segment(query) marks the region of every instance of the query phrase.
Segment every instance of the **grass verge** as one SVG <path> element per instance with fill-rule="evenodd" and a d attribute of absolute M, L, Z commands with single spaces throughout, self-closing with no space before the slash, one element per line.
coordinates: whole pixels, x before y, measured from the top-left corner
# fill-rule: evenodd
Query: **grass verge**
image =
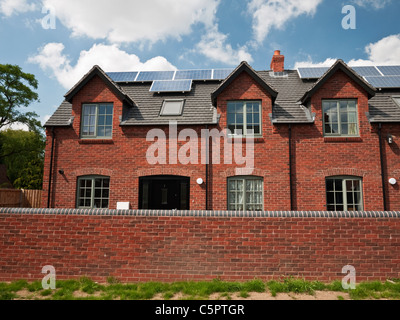
<path fill-rule="evenodd" d="M 0 283 L 0 300 L 15 300 L 19 299 L 36 300 L 150 300 L 156 298 L 166 300 L 174 299 L 191 300 L 209 300 L 211 295 L 214 299 L 232 300 L 234 297 L 248 299 L 251 293 L 266 293 L 275 297 L 281 293 L 305 294 L 314 295 L 316 291 L 330 291 L 348 294 L 352 300 L 375 299 L 389 299 L 400 300 L 400 280 L 389 280 L 383 283 L 379 282 L 364 282 L 359 284 L 355 290 L 343 290 L 341 282 L 337 281 L 327 285 L 317 281 L 312 282 L 299 279 L 291 278 L 280 281 L 274 281 L 264 282 L 260 280 L 256 280 L 245 282 L 226 282 L 218 280 L 206 282 L 185 282 L 165 283 L 153 282 L 133 284 L 122 284 L 113 278 L 108 279 L 108 285 L 101 285 L 85 277 L 78 280 L 57 281 L 57 288 L 53 290 L 44 290 L 40 281 L 29 283 L 24 280 L 17 281 L 10 283 Z M 343 295 L 337 295 L 338 300 L 344 300 Z"/>

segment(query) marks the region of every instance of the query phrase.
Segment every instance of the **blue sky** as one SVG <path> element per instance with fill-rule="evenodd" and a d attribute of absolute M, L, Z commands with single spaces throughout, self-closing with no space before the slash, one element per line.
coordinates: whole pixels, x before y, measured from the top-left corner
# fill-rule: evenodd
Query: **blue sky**
<path fill-rule="evenodd" d="M 318 65 L 330 66 L 339 57 L 351 65 L 365 65 L 400 64 L 400 30 L 399 26 L 400 2 L 395 0 L 190 0 L 112 0 L 43 0 L 39 1 L 23 0 L 0 0 L 0 64 L 19 64 L 25 72 L 33 73 L 39 81 L 40 103 L 33 104 L 30 108 L 39 114 L 42 121 L 46 120 L 62 102 L 64 94 L 94 65 L 98 64 L 106 71 L 162 70 L 236 67 L 241 61 L 246 60 L 257 70 L 268 70 L 274 50 L 280 50 L 286 56 L 285 67 L 291 69 L 301 66 Z M 353 5 L 356 16 L 356 29 L 345 30 L 342 26 L 343 15 L 342 8 L 347 5 Z"/>

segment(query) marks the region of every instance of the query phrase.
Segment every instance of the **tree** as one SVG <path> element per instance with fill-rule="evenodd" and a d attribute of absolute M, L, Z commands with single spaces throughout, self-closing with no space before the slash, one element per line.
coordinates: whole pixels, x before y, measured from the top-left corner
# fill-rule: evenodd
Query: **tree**
<path fill-rule="evenodd" d="M 4 64 L 6 65 L 0 64 L 0 130 L 6 126 L 16 123 L 26 124 L 31 131 L 38 131 L 41 126 L 40 122 L 37 120 L 38 116 L 35 112 L 23 112 L 19 109 L 28 107 L 32 102 L 39 101 L 38 94 L 33 90 L 37 90 L 38 86 L 38 82 L 33 74 L 24 73 L 20 67 L 16 65 Z"/>
<path fill-rule="evenodd" d="M 42 189 L 43 178 L 44 160 L 45 139 L 43 135 L 37 132 L 32 131 L 30 132 L 19 130 L 8 130 L 0 132 L 0 144 L 2 147 L 0 151 L 0 163 L 4 163 L 7 168 L 8 177 L 16 188 L 25 189 Z"/>

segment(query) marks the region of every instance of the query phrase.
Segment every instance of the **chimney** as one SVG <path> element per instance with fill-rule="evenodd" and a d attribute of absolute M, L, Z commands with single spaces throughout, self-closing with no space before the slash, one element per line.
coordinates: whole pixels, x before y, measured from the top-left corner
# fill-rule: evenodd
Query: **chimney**
<path fill-rule="evenodd" d="M 273 72 L 283 72 L 284 70 L 284 55 L 281 55 L 281 54 L 280 50 L 276 50 L 273 55 L 270 67 Z"/>

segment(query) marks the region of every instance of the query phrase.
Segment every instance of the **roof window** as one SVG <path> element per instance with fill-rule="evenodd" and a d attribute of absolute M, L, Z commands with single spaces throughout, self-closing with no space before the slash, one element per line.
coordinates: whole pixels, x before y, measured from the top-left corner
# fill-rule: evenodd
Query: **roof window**
<path fill-rule="evenodd" d="M 163 104 L 161 109 L 160 116 L 181 116 L 182 114 L 185 100 L 164 100 Z"/>

